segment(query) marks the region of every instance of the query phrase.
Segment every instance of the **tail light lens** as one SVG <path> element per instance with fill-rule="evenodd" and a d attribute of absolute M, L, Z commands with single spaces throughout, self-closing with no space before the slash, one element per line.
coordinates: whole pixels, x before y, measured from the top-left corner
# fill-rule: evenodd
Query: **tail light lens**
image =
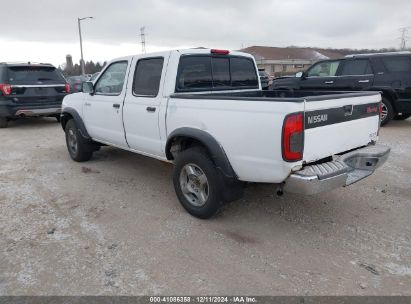
<path fill-rule="evenodd" d="M 210 52 L 213 54 L 222 55 L 227 55 L 231 52 L 228 50 L 213 49 L 212 48 Z"/>
<path fill-rule="evenodd" d="M 304 113 L 294 113 L 286 116 L 283 126 L 282 143 L 282 155 L 284 160 L 288 162 L 293 162 L 302 160 L 303 156 L 304 140 Z"/>
<path fill-rule="evenodd" d="M 70 84 L 66 83 L 65 86 L 65 91 L 66 93 L 70 93 L 71 89 Z"/>
<path fill-rule="evenodd" d="M 0 90 L 4 96 L 7 96 L 11 94 L 12 88 L 10 84 L 0 84 Z"/>

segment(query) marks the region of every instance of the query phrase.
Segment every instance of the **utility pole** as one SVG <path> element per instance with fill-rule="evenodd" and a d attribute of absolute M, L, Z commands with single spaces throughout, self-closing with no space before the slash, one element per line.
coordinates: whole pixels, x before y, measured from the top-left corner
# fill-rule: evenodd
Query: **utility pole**
<path fill-rule="evenodd" d="M 408 34 L 409 30 L 407 30 L 411 27 L 403 27 L 399 29 L 399 30 L 401 34 L 400 41 L 401 39 L 400 50 L 404 51 L 405 49 L 406 51 L 406 44 L 409 38 Z"/>
<path fill-rule="evenodd" d="M 145 31 L 145 26 L 144 26 L 140 28 L 140 35 L 141 39 L 142 53 L 145 54 L 146 52 L 146 48 Z"/>
<path fill-rule="evenodd" d="M 81 26 L 81 21 L 87 19 L 93 19 L 93 17 L 85 17 L 83 18 L 77 18 L 78 20 L 78 28 L 79 32 L 80 44 L 81 58 L 80 60 L 81 72 L 84 77 L 85 74 L 85 67 L 83 55 L 82 37 Z"/>

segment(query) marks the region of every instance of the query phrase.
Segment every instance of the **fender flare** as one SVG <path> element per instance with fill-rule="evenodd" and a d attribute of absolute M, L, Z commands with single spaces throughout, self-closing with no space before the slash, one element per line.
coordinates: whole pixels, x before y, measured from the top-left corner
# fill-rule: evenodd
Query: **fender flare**
<path fill-rule="evenodd" d="M 169 161 L 174 159 L 172 154 L 170 151 L 173 141 L 177 138 L 181 137 L 194 139 L 200 142 L 205 146 L 209 153 L 217 168 L 226 178 L 233 179 L 237 179 L 237 176 L 234 171 L 223 148 L 213 136 L 207 132 L 199 129 L 191 128 L 187 127 L 183 127 L 175 130 L 169 134 L 165 148 L 166 156 Z"/>
<path fill-rule="evenodd" d="M 61 116 L 61 120 L 60 120 L 63 130 L 65 130 L 65 126 L 68 121 L 70 116 L 75 120 L 77 126 L 80 133 L 85 140 L 87 140 L 91 141 L 91 138 L 87 131 L 87 130 L 81 117 L 75 109 L 70 107 L 67 107 L 62 110 Z"/>

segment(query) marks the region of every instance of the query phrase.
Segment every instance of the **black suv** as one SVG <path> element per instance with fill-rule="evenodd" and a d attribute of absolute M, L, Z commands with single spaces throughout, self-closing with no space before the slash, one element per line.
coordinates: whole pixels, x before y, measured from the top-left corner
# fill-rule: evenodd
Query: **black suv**
<path fill-rule="evenodd" d="M 402 120 L 406 119 L 411 116 L 411 52 L 395 52 L 389 53 L 350 55 L 342 59 L 321 61 L 313 65 L 305 73 L 297 73 L 296 77 L 286 78 L 281 78 L 274 80 L 270 88 L 274 90 L 307 90 L 330 91 L 356 91 L 360 90 L 375 91 L 381 91 L 383 96 L 382 103 L 382 112 L 381 117 L 383 125 L 393 119 Z"/>
<path fill-rule="evenodd" d="M 268 90 L 269 86 L 269 75 L 264 71 L 266 70 L 260 70 L 259 68 L 259 74 L 261 85 L 263 90 Z"/>
<path fill-rule="evenodd" d="M 49 64 L 17 63 L 19 64 L 7 63 L 0 63 L 0 128 L 6 128 L 9 120 L 15 119 L 28 116 L 45 116 L 54 117 L 58 120 L 60 119 L 61 105 L 64 96 L 70 92 L 70 87 L 60 72 L 53 66 Z"/>

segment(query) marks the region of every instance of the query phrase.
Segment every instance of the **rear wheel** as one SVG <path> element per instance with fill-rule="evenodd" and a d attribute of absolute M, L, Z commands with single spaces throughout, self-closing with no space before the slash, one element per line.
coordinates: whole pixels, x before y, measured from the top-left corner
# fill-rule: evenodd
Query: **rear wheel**
<path fill-rule="evenodd" d="M 71 158 L 77 162 L 81 162 L 88 161 L 92 156 L 93 151 L 88 143 L 84 139 L 79 132 L 75 122 L 73 119 L 72 119 L 67 122 L 65 130 L 66 138 L 66 142 L 67 148 Z"/>
<path fill-rule="evenodd" d="M 198 218 L 207 219 L 213 216 L 220 208 L 223 204 L 223 199 L 222 194 L 225 188 L 220 181 L 219 174 L 214 164 L 204 149 L 198 147 L 194 147 L 186 150 L 180 153 L 176 161 L 173 176 L 174 187 L 178 198 L 183 207 L 192 215 Z"/>
<path fill-rule="evenodd" d="M 391 103 L 387 98 L 383 97 L 382 99 L 381 114 L 381 125 L 383 126 L 385 125 L 393 119 L 395 115 L 395 112 L 393 107 Z"/>
<path fill-rule="evenodd" d="M 410 116 L 411 118 L 411 114 L 400 114 L 402 115 L 398 115 L 394 117 L 394 120 L 405 120 L 409 118 Z"/>
<path fill-rule="evenodd" d="M 0 128 L 7 128 L 8 124 L 8 119 L 5 117 L 0 117 Z"/>

